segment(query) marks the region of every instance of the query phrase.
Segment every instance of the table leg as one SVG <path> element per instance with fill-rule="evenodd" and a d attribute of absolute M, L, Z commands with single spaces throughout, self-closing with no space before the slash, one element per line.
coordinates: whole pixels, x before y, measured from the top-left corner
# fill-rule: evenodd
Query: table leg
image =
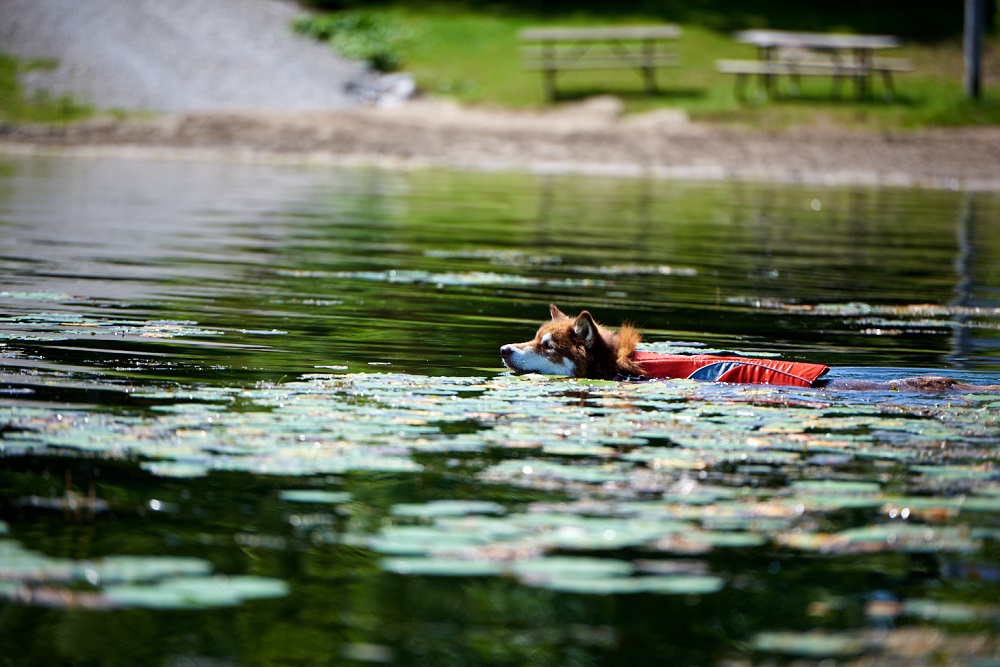
<path fill-rule="evenodd" d="M 554 101 L 556 96 L 556 62 L 555 45 L 551 43 L 545 43 L 542 48 L 543 56 L 545 96 L 548 101 Z"/>
<path fill-rule="evenodd" d="M 768 71 L 761 74 L 762 85 L 769 99 L 774 97 L 775 76 Z M 773 47 L 761 46 L 759 49 L 759 60 L 766 63 L 772 61 L 773 51 Z"/>
<path fill-rule="evenodd" d="M 653 94 L 657 89 L 655 77 L 655 42 L 646 39 L 643 43 L 643 50 L 645 65 L 643 68 L 643 74 L 647 93 Z"/>
<path fill-rule="evenodd" d="M 859 69 L 856 79 L 857 92 L 859 99 L 867 99 L 869 95 L 869 86 L 871 74 L 871 51 L 867 49 L 857 49 L 855 53 L 856 57 L 856 61 Z"/>

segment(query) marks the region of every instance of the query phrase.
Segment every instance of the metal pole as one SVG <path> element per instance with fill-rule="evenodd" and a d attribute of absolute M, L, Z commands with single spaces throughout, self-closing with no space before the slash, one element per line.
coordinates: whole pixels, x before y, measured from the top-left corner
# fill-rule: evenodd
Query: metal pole
<path fill-rule="evenodd" d="M 965 0 L 964 56 L 965 60 L 965 90 L 967 95 L 972 98 L 977 99 L 981 97 L 981 65 L 984 12 L 984 0 Z"/>

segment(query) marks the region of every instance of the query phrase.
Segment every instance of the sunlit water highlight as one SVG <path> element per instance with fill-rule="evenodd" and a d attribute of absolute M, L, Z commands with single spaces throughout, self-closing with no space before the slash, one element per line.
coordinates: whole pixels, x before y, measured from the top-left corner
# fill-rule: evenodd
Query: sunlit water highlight
<path fill-rule="evenodd" d="M 498 346 L 529 337 L 553 301 L 568 311 L 586 307 L 609 324 L 631 319 L 653 346 L 772 355 L 831 364 L 838 376 L 882 379 L 931 371 L 982 384 L 1000 381 L 1000 198 L 990 194 L 691 183 L 501 174 L 472 174 L 46 158 L 6 159 L 0 165 L 0 354 L 4 363 L 0 395 L 0 655 L 24 656 L 24 664 L 308 663 L 330 661 L 447 664 L 722 664 L 728 661 L 863 660 L 871 664 L 917 664 L 933 655 L 962 663 L 995 658 L 997 652 L 1000 397 L 845 393 L 677 382 L 609 383 L 510 377 L 499 368 Z"/>

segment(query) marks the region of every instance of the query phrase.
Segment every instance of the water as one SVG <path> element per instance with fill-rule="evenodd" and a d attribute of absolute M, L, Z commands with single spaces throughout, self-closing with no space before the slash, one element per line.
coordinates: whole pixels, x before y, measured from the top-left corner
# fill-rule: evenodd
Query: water
<path fill-rule="evenodd" d="M 288 167 L 220 163 L 9 157 L 0 161 L 0 352 L 2 356 L 0 504 L 0 664 L 712 664 L 861 659 L 873 664 L 911 664 L 931 653 L 962 663 L 997 658 L 997 397 L 851 394 L 671 383 L 614 385 L 510 378 L 499 367 L 498 346 L 529 338 L 554 302 L 569 313 L 586 307 L 608 325 L 632 320 L 652 343 L 780 356 L 835 365 L 835 376 L 881 379 L 935 371 L 977 384 L 1000 382 L 1000 198 L 996 194 L 604 179 L 564 176 Z"/>

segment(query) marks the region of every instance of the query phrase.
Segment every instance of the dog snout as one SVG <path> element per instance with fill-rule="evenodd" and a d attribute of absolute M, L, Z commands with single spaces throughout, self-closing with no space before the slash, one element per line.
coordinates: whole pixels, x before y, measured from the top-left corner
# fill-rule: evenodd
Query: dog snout
<path fill-rule="evenodd" d="M 500 351 L 501 355 L 504 360 L 508 360 L 512 356 L 514 352 L 514 347 L 509 344 L 500 347 Z"/>

